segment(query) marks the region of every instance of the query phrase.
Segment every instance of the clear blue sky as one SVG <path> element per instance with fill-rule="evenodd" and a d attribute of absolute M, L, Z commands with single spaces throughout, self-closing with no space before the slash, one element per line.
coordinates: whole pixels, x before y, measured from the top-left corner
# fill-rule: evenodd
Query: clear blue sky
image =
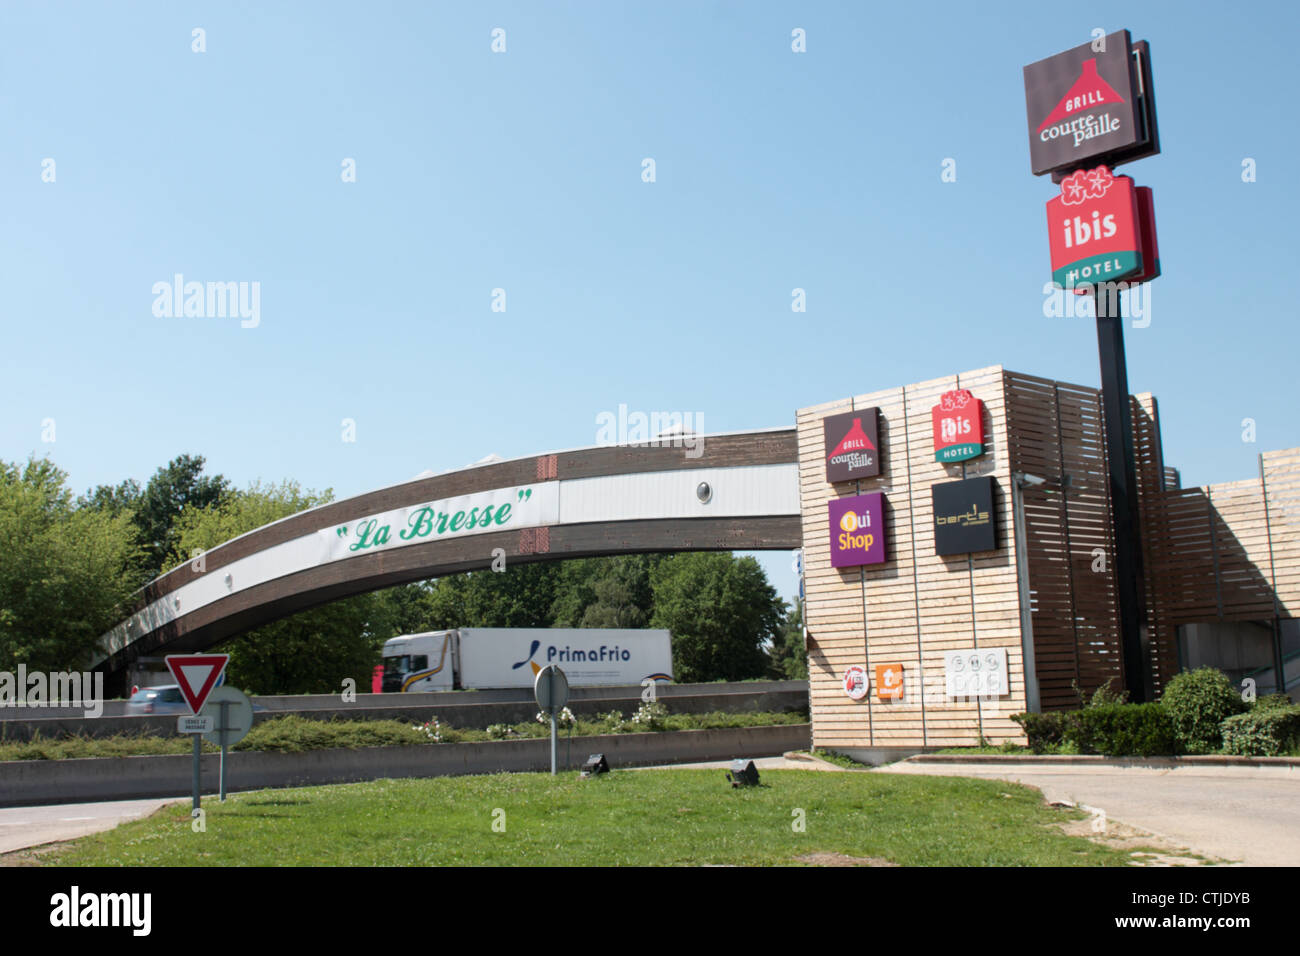
<path fill-rule="evenodd" d="M 596 415 L 619 408 L 701 412 L 707 432 L 789 425 L 801 406 L 992 364 L 1081 384 L 1099 384 L 1092 321 L 1044 318 L 1042 286 L 1050 274 L 1043 208 L 1054 187 L 1030 175 L 1021 66 L 1124 26 L 1152 43 L 1164 154 L 1121 169 L 1155 190 L 1164 274 L 1153 286 L 1150 327 L 1126 330 L 1131 387 L 1160 397 L 1167 458 L 1190 484 L 1254 477 L 1258 451 L 1300 445 L 1294 398 L 1297 163 L 1295 4 L 1254 3 L 1246 9 L 1185 3 L 996 4 L 596 3 L 444 4 L 6 3 L 0 9 L 0 459 L 50 454 L 78 490 L 149 474 L 179 453 L 195 453 L 238 484 L 289 477 L 346 496 L 496 454 L 507 457 L 595 443 Z M 237 319 L 155 318 L 153 286 L 179 272 L 188 280 L 260 282 L 260 326 L 244 330 Z M 788 556 L 765 561 L 780 592 L 794 591 Z M 791 313 L 792 288 L 806 289 L 808 313 Z M 490 311 L 492 289 L 506 289 L 507 312 Z M 491 53 L 491 30 L 506 30 L 506 53 Z M 807 53 L 791 52 L 792 29 L 806 30 Z M 940 182 L 943 159 L 956 159 L 957 182 Z M 356 420 L 356 443 L 341 442 L 341 419 Z M 1241 441 L 1245 417 L 1257 420 L 1257 443 Z M 191 52 L 193 28 L 206 30 L 206 53 Z M 356 183 L 341 182 L 343 159 L 356 159 Z M 1257 161 L 1257 182 L 1241 182 L 1244 158 Z M 641 181 L 643 158 L 655 159 L 657 182 Z M 42 420 L 55 419 L 55 442 L 42 442 Z M 55 160 L 55 182 L 41 181 L 44 159 Z"/>

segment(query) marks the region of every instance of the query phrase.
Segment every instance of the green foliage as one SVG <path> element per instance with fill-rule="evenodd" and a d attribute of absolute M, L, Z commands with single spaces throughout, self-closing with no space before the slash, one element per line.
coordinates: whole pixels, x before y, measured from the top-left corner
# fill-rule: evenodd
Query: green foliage
<path fill-rule="evenodd" d="M 1178 741 L 1185 751 L 1192 754 L 1217 752 L 1223 744 L 1220 725 L 1227 718 L 1244 711 L 1247 707 L 1240 693 L 1223 673 L 1213 668 L 1205 667 L 1193 671 L 1180 673 L 1170 680 L 1163 693 L 1161 702 L 1170 715 Z"/>
<path fill-rule="evenodd" d="M 287 715 L 258 722 L 234 749 L 285 752 L 302 752 L 321 749 L 440 744 L 549 737 L 549 722 L 525 721 L 511 725 L 495 724 L 483 729 L 457 729 L 434 718 L 419 725 L 391 720 L 317 720 L 297 715 Z M 807 713 L 775 713 L 769 712 L 668 714 L 662 709 L 650 712 L 653 719 L 626 719 L 617 710 L 578 719 L 568 727 L 569 736 L 592 736 L 625 733 L 737 728 L 807 723 Z M 0 761 L 171 754 L 190 752 L 191 740 L 181 735 L 121 734 L 103 738 L 80 736 L 36 739 L 30 742 L 0 743 Z M 204 752 L 216 752 L 216 747 L 204 743 Z"/>
<path fill-rule="evenodd" d="M 427 624 L 422 630 L 438 630 L 466 627 L 550 627 L 553 623 L 551 609 L 556 597 L 560 568 L 553 562 L 512 563 L 502 572 L 487 570 L 452 575 L 439 579 L 433 587 L 428 603 Z"/>
<path fill-rule="evenodd" d="M 737 680 L 764 676 L 768 665 L 762 646 L 777 635 L 783 615 L 783 605 L 756 560 L 751 557 L 738 558 L 728 553 L 686 553 L 666 557 L 651 570 L 651 583 L 654 595 L 654 611 L 650 626 L 669 629 L 673 637 L 674 676 L 678 682 Z"/>
<path fill-rule="evenodd" d="M 775 679 L 794 680 L 808 680 L 807 655 L 803 632 L 802 602 L 796 601 L 783 618 L 777 634 L 773 640 L 770 654 L 769 675 Z"/>
<path fill-rule="evenodd" d="M 47 459 L 31 459 L 23 466 L 0 461 L 0 613 L 0 669 L 13 671 L 20 662 L 33 670 L 69 670 L 83 667 L 98 638 L 112 626 L 137 583 L 139 554 L 129 512 L 112 513 L 74 505 L 66 483 L 66 475 Z"/>
<path fill-rule="evenodd" d="M 1159 703 L 1111 704 L 1088 708 L 1068 714 L 1066 735 L 1078 748 L 1081 753 L 1099 753 L 1108 756 L 1148 756 L 1173 754 L 1177 752 L 1177 740 L 1169 711 Z"/>
<path fill-rule="evenodd" d="M 1273 693 L 1257 698 L 1253 704 L 1253 709 L 1263 709 L 1282 708 L 1294 706 L 1290 696 L 1284 693 Z"/>
<path fill-rule="evenodd" d="M 1248 712 L 1226 718 L 1221 725 L 1224 753 L 1249 756 L 1276 756 L 1288 754 L 1300 746 L 1300 706 L 1294 705 L 1280 706 L 1275 703 L 1260 707 L 1260 700 L 1256 707 Z"/>
<path fill-rule="evenodd" d="M 1068 726 L 1067 714 L 1059 712 L 1037 713 L 1024 712 L 1012 715 L 1011 719 L 1021 726 L 1026 734 L 1030 748 L 1036 755 L 1056 750 L 1064 740 Z"/>

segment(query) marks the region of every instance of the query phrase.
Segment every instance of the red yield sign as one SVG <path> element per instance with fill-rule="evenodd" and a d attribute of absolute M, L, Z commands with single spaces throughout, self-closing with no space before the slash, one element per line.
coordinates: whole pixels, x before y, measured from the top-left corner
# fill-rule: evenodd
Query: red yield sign
<path fill-rule="evenodd" d="M 212 689 L 216 686 L 229 660 L 229 655 L 220 654 L 216 655 L 171 655 L 164 658 L 168 667 L 193 713 L 198 714 Z"/>

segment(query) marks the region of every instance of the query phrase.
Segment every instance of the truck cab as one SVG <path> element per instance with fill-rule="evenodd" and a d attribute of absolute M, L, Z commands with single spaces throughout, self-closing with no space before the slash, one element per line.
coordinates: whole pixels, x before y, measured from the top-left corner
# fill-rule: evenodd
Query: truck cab
<path fill-rule="evenodd" d="M 455 688 L 455 630 L 402 636 L 386 642 L 383 648 L 383 667 L 382 689 L 384 693 L 411 693 L 450 690 Z"/>

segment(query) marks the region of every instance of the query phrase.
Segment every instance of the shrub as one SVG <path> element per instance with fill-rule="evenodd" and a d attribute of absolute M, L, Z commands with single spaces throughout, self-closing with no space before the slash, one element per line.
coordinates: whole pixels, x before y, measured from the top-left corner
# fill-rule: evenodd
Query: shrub
<path fill-rule="evenodd" d="M 1067 726 L 1067 715 L 1063 713 L 1026 713 L 1013 714 L 1011 719 L 1021 726 L 1027 736 L 1029 748 L 1035 753 L 1039 754 L 1058 748 L 1064 739 Z"/>
<path fill-rule="evenodd" d="M 1284 708 L 1293 706 L 1293 703 L 1288 695 L 1283 693 L 1273 693 L 1258 698 L 1254 703 L 1254 709 Z"/>
<path fill-rule="evenodd" d="M 1257 703 L 1256 707 L 1249 712 L 1229 717 L 1222 722 L 1221 728 L 1224 752 L 1237 755 L 1254 756 L 1276 756 L 1285 754 L 1300 746 L 1300 706 L 1261 706 Z"/>
<path fill-rule="evenodd" d="M 1222 672 L 1208 667 L 1176 675 L 1165 688 L 1161 703 L 1169 713 L 1180 745 L 1189 753 L 1209 753 L 1218 751 L 1223 745 L 1220 724 L 1226 719 L 1247 709 L 1240 693 Z"/>
<path fill-rule="evenodd" d="M 1087 708 L 1068 715 L 1066 737 L 1076 745 L 1081 753 L 1098 753 L 1110 756 L 1136 756 L 1171 755 L 1177 751 L 1177 740 L 1169 712 L 1160 703 L 1141 704 L 1113 704 Z"/>
<path fill-rule="evenodd" d="M 661 701 L 643 702 L 630 720 L 631 729 L 640 730 L 659 731 L 665 729 L 665 720 L 668 715 L 668 709 Z"/>

